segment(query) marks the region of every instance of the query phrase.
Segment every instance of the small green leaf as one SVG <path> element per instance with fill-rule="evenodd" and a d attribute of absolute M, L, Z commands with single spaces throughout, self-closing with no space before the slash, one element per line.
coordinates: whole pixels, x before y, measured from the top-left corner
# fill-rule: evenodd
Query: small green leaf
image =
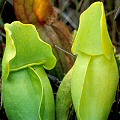
<path fill-rule="evenodd" d="M 43 68 L 38 66 L 33 66 L 33 70 L 34 68 L 36 72 L 40 78 L 42 82 L 43 90 L 44 94 L 43 95 L 44 99 L 43 97 L 44 101 L 41 102 L 44 102 L 44 106 L 45 104 L 44 108 L 40 113 L 41 116 L 43 116 L 43 119 L 41 120 L 54 120 L 55 118 L 55 109 L 54 98 L 52 89 L 48 78 Z"/>
<path fill-rule="evenodd" d="M 71 80 L 73 68 L 71 68 L 69 72 L 66 74 L 61 83 L 57 93 L 56 100 L 56 119 L 59 120 L 67 120 L 69 116 L 67 115 L 69 115 L 69 111 L 72 105 L 71 90 Z"/>

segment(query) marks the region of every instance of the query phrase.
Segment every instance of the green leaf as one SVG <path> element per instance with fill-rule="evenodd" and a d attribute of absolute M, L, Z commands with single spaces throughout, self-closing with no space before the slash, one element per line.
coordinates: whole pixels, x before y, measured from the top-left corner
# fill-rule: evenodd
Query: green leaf
<path fill-rule="evenodd" d="M 43 101 L 45 106 L 44 107 L 43 111 L 41 111 L 40 115 L 44 117 L 43 118 L 42 120 L 54 120 L 55 118 L 55 111 L 54 98 L 52 89 L 48 78 L 43 68 L 38 66 L 33 66 L 33 68 L 36 72 L 38 75 L 39 76 L 40 76 L 42 83 L 43 89 L 44 95 L 43 93 L 44 100 L 45 101 Z"/>
<path fill-rule="evenodd" d="M 34 77 L 30 74 L 29 73 L 28 68 L 24 68 L 26 69 L 18 70 L 20 71 L 11 72 L 7 80 L 3 80 L 2 85 L 2 97 L 4 102 L 4 106 L 7 116 L 10 120 L 22 120 L 20 119 L 27 120 L 37 120 L 41 119 L 39 117 L 38 110 L 39 112 L 40 102 L 41 101 L 43 94 L 43 92 L 40 80 L 36 74 L 34 72 Z M 39 87 L 39 91 L 38 89 Z"/>
<path fill-rule="evenodd" d="M 2 96 L 4 103 L 5 110 L 7 115 L 10 120 L 22 120 L 20 119 L 27 120 L 54 120 L 55 118 L 55 110 L 53 92 L 50 84 L 46 74 L 44 70 L 44 68 L 49 70 L 50 69 L 54 68 L 56 61 L 56 59 L 52 53 L 52 51 L 51 46 L 41 40 L 34 26 L 29 24 L 23 24 L 17 21 L 10 24 L 5 24 L 6 38 L 6 46 L 4 56 L 2 62 Z"/>
<path fill-rule="evenodd" d="M 106 57 L 110 58 L 113 53 L 113 47 L 110 41 L 110 38 L 108 34 L 106 23 L 105 15 L 103 5 L 101 2 L 97 2 L 95 3 L 94 3 L 85 11 L 81 14 L 80 19 L 80 24 L 77 33 L 74 43 L 72 47 L 72 50 L 73 54 L 78 54 L 80 50 L 81 51 L 87 54 L 92 55 L 96 55 L 105 54 L 106 56 Z M 89 22 L 88 20 L 89 17 Z"/>
<path fill-rule="evenodd" d="M 118 77 L 119 79 L 117 64 L 114 55 L 114 48 L 111 42 L 107 29 L 105 15 L 103 7 L 103 4 L 100 2 L 94 2 L 80 17 L 80 23 L 74 43 L 72 47 L 72 49 L 73 53 L 78 55 L 77 56 L 76 61 L 73 67 L 73 70 L 71 82 L 71 88 L 72 98 L 76 113 L 78 120 L 106 120 L 108 116 L 113 103 L 115 98 L 118 82 Z"/>
<path fill-rule="evenodd" d="M 69 111 L 72 105 L 71 90 L 71 80 L 73 68 L 71 68 L 69 72 L 66 74 L 61 83 L 58 90 L 56 98 L 56 119 L 59 120 L 67 120 L 69 116 Z"/>
<path fill-rule="evenodd" d="M 6 36 L 10 38 L 6 38 L 8 45 L 7 49 L 5 50 L 5 54 L 3 60 L 3 62 L 6 61 L 8 62 L 3 63 L 3 72 L 4 72 L 4 69 L 6 69 L 5 71 L 7 71 L 6 74 L 10 74 L 9 73 L 9 68 L 11 72 L 12 71 L 13 71 L 28 67 L 28 66 L 37 65 L 42 65 L 46 69 L 51 69 L 55 66 L 56 60 L 52 53 L 52 51 L 51 46 L 44 42 L 40 39 L 35 27 L 32 25 L 27 24 L 23 24 L 17 21 L 18 22 L 14 22 L 11 24 L 5 24 Z M 3 78 L 5 74 L 3 73 Z M 12 47 L 10 48 L 8 48 L 8 47 Z M 6 76 L 7 79 L 7 75 Z"/>

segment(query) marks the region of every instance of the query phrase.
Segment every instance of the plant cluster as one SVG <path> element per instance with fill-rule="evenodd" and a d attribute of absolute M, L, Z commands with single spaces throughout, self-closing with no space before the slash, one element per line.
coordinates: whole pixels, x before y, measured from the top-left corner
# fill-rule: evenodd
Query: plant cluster
<path fill-rule="evenodd" d="M 80 15 L 80 18 L 78 30 L 74 34 L 74 38 L 70 32 L 64 24 L 57 19 L 57 13 L 50 0 L 32 0 L 28 2 L 27 0 L 14 0 L 14 7 L 16 15 L 18 21 L 15 21 L 10 24 L 6 23 L 4 27 L 6 34 L 6 45 L 2 62 L 2 97 L 6 113 L 9 120 L 56 120 L 66 120 L 70 119 L 85 120 L 107 120 L 112 106 L 115 100 L 115 98 L 119 80 L 119 67 L 120 57 L 115 55 L 116 51 L 114 46 L 112 44 L 107 28 L 106 20 L 103 3 L 101 2 L 95 2 L 86 10 Z M 56 80 L 57 77 L 61 82 L 55 96 L 49 79 Z M 72 38 L 74 42 L 71 46 L 71 43 Z M 116 21 L 118 21 L 118 14 L 116 17 Z M 71 57 L 70 55 L 74 56 L 75 58 Z M 75 111 L 75 116 L 73 119 L 74 113 Z"/>

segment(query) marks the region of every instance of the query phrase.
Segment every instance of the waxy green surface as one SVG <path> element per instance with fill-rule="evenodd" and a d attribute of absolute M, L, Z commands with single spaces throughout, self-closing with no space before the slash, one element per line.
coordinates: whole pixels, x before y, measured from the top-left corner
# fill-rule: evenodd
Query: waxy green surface
<path fill-rule="evenodd" d="M 55 112 L 54 99 L 52 89 L 50 83 L 46 74 L 44 68 L 48 70 L 53 69 L 56 63 L 56 59 L 52 53 L 52 51 L 51 46 L 44 42 L 40 39 L 35 27 L 33 25 L 29 24 L 23 24 L 17 21 L 16 21 L 11 24 L 5 24 L 6 38 L 6 46 L 4 55 L 2 63 L 2 96 L 4 104 L 5 110 L 9 120 L 54 120 L 55 118 Z"/>
<path fill-rule="evenodd" d="M 111 42 L 107 29 L 106 20 L 103 5 L 101 2 L 94 2 L 85 12 L 84 11 L 80 17 L 80 24 L 72 47 L 72 51 L 74 55 L 78 55 L 75 63 L 73 67 L 73 70 L 71 84 L 71 88 L 72 98 L 76 113 L 78 120 L 107 120 L 107 118 L 110 112 L 113 103 L 115 99 L 116 92 L 118 83 L 118 70 L 116 62 L 114 55 L 114 48 Z"/>

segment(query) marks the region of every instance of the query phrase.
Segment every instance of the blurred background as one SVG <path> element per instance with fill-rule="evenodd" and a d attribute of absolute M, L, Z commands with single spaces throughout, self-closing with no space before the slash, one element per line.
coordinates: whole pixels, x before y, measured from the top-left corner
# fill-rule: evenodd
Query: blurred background
<path fill-rule="evenodd" d="M 73 31 L 78 29 L 79 21 L 79 17 L 83 11 L 87 9 L 92 3 L 97 1 L 99 0 L 52 0 L 53 4 L 55 7 L 58 13 L 58 19 L 64 23 L 69 29 L 71 32 L 72 34 L 73 32 Z M 119 34 L 116 29 L 115 16 L 115 15 L 117 11 L 120 6 L 120 0 L 101 0 L 99 1 L 103 2 L 105 10 L 107 20 L 108 30 L 113 44 L 116 48 L 118 52 L 120 49 L 120 39 Z M 1 75 L 1 61 L 2 59 L 5 46 L 5 39 L 4 24 L 6 23 L 10 23 L 16 20 L 16 19 L 13 6 L 13 0 L 0 0 L 0 77 Z M 119 105 L 120 99 L 120 95 L 119 84 L 118 86 L 118 90 L 116 96 L 116 100 L 111 110 L 110 117 L 109 115 L 109 120 L 120 120 L 120 103 Z M 5 114 L 5 112 L 2 106 L 2 102 L 1 104 L 0 111 L 0 120 L 7 120 L 7 118 Z M 0 80 L 0 94 L 1 92 L 1 78 Z M 71 118 L 71 120 L 73 120 L 76 118 Z"/>

